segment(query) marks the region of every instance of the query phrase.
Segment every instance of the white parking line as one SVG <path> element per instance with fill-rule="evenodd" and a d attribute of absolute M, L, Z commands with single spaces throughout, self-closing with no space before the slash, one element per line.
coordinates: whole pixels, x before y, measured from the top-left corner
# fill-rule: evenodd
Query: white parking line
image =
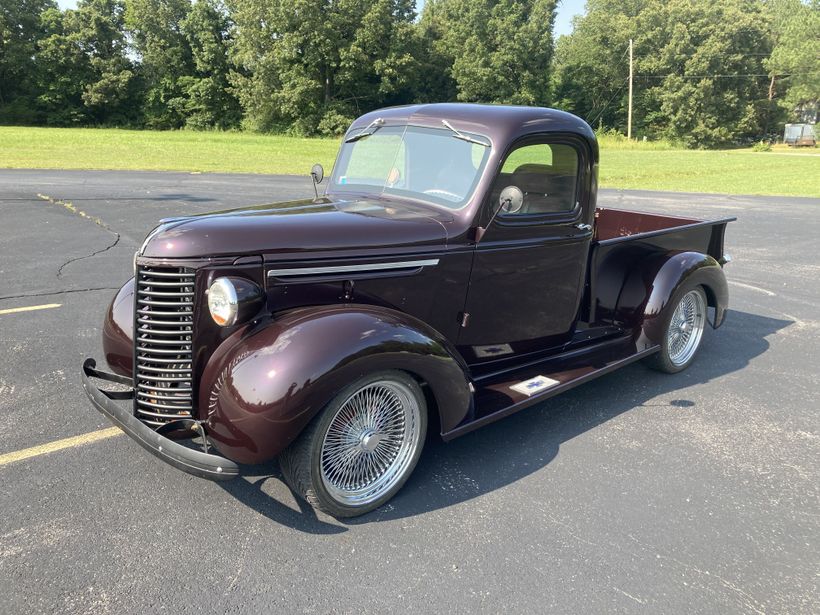
<path fill-rule="evenodd" d="M 762 293 L 768 296 L 776 296 L 776 293 L 766 289 L 733 280 L 729 280 L 728 283 L 735 286 L 751 290 Z"/>
<path fill-rule="evenodd" d="M 11 314 L 23 312 L 33 311 L 40 310 L 49 309 L 61 307 L 62 304 L 58 304 L 47 304 L 14 308 L 0 310 L 0 315 Z"/>

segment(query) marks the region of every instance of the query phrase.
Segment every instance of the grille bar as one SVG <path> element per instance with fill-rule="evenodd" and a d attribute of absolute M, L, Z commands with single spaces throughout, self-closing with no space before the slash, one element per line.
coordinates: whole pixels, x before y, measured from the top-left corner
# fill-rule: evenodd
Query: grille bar
<path fill-rule="evenodd" d="M 137 404 L 153 409 L 161 409 L 174 410 L 176 415 L 174 418 L 179 418 L 182 411 L 187 411 L 188 415 L 192 409 L 191 406 L 184 406 L 177 403 L 175 399 L 167 399 L 163 397 L 156 398 L 158 397 L 140 391 L 138 393 Z"/>
<path fill-rule="evenodd" d="M 174 308 L 189 306 L 193 306 L 193 302 L 173 301 L 158 300 L 142 299 L 138 299 L 138 303 L 142 305 L 149 306 L 175 307 Z"/>
<path fill-rule="evenodd" d="M 140 309 L 136 311 L 141 317 L 147 315 L 151 316 L 170 317 L 174 317 L 179 316 L 179 312 L 173 312 L 157 310 L 144 309 Z"/>
<path fill-rule="evenodd" d="M 155 363 L 176 364 L 180 364 L 180 360 L 176 359 L 157 358 L 155 359 L 151 359 L 151 363 Z M 184 362 L 181 363 L 184 364 Z M 190 362 L 187 363 L 190 364 Z"/>
<path fill-rule="evenodd" d="M 193 297 L 193 293 L 183 292 L 178 292 L 168 291 L 164 292 L 160 291 L 155 291 L 139 290 L 139 295 L 143 296 L 156 297 L 172 297 L 176 298 L 185 297 Z"/>
<path fill-rule="evenodd" d="M 165 330 L 161 329 L 157 326 L 158 327 L 153 329 L 150 327 L 142 327 L 138 328 L 138 333 L 142 333 L 151 334 L 162 336 L 175 336 L 179 333 L 175 330 Z M 149 325 L 156 324 L 148 322 Z M 160 323 L 155 323 L 158 325 Z"/>
<path fill-rule="evenodd" d="M 179 357 L 186 349 L 181 347 L 178 349 L 163 349 L 148 347 L 148 344 L 154 344 L 155 342 L 148 339 L 148 337 L 143 334 L 143 335 L 138 336 L 138 352 L 143 355 L 151 355 L 174 356 L 174 364 Z"/>
<path fill-rule="evenodd" d="M 190 373 L 192 370 L 189 368 L 176 368 L 154 367 L 140 366 L 140 373 L 147 372 L 155 372 L 161 374 L 166 374 L 181 373 L 179 374 Z M 150 378 L 150 375 L 146 377 Z"/>
<path fill-rule="evenodd" d="M 171 346 L 176 348 L 184 346 L 190 346 L 190 342 L 183 339 L 163 339 L 156 336 L 160 335 L 159 330 L 154 332 L 146 333 L 142 333 L 139 335 L 144 335 L 153 336 L 151 340 L 151 344 L 164 347 Z M 188 330 L 182 331 L 179 333 L 187 333 L 189 337 L 192 332 Z"/>
<path fill-rule="evenodd" d="M 181 268 L 168 268 L 146 267 L 145 269 L 150 271 L 153 279 L 171 278 L 186 279 L 190 278 L 193 285 L 194 272 L 190 270 L 186 270 Z"/>
<path fill-rule="evenodd" d="M 152 386 L 145 384 L 140 383 L 137 388 L 141 389 L 154 392 L 160 392 L 167 391 L 167 389 L 163 387 Z M 186 392 L 191 393 L 193 389 L 187 388 L 183 388 L 181 387 L 177 390 L 180 392 Z"/>
<path fill-rule="evenodd" d="M 194 409 L 192 371 L 192 359 L 194 284 L 194 273 L 191 269 L 169 267 L 139 266 L 137 273 L 138 292 L 136 297 L 135 380 L 137 391 L 134 404 L 136 416 L 146 423 L 157 427 L 173 420 L 191 417 Z"/>
<path fill-rule="evenodd" d="M 139 380 L 144 382 L 150 386 L 151 383 L 158 382 L 187 382 L 190 378 L 190 371 L 188 374 L 173 372 L 162 372 L 162 375 L 158 375 L 150 373 L 146 373 L 141 370 L 139 372 L 140 376 Z"/>
<path fill-rule="evenodd" d="M 181 282 L 173 281 L 154 281 L 150 282 L 140 281 L 139 284 L 141 286 L 147 286 L 171 288 L 176 288 L 188 286 L 189 282 L 185 281 Z"/>

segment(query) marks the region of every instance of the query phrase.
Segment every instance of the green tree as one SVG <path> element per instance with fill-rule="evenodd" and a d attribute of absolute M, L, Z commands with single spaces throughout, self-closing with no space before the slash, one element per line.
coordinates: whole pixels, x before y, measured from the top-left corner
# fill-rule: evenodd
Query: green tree
<path fill-rule="evenodd" d="M 84 84 L 82 99 L 94 122 L 108 124 L 129 124 L 138 118 L 138 109 L 131 103 L 135 97 L 134 68 L 127 54 L 128 48 L 124 30 L 124 19 L 125 9 L 124 0 L 83 0 L 79 3 L 77 13 L 80 44 L 89 60 L 92 76 L 91 80 Z"/>
<path fill-rule="evenodd" d="M 418 64 L 412 53 L 414 0 L 342 0 L 330 3 L 322 0 L 232 0 L 229 3 L 237 28 L 232 57 L 236 67 L 230 78 L 243 109 L 245 126 L 259 130 L 285 129 L 300 134 L 324 133 L 335 134 L 344 130 L 355 115 L 386 103 L 403 102 L 409 95 Z"/>
<path fill-rule="evenodd" d="M 575 17 L 572 35 L 561 36 L 557 41 L 553 73 L 554 103 L 557 107 L 573 112 L 596 126 L 621 127 L 626 125 L 626 99 L 628 68 L 626 55 L 629 38 L 637 35 L 636 19 L 647 4 L 648 0 L 588 0 L 587 13 L 582 17 Z"/>
<path fill-rule="evenodd" d="M 43 13 L 48 9 L 56 9 L 56 0 L 0 0 L 0 123 L 35 123 L 38 118 L 35 112 L 36 85 L 37 81 L 35 57 L 38 44 L 46 35 L 46 29 L 42 20 Z"/>
<path fill-rule="evenodd" d="M 83 124 L 89 119 L 82 100 L 84 84 L 93 80 L 89 59 L 84 52 L 79 42 L 79 22 L 75 10 L 59 11 L 56 7 L 46 11 L 43 16 L 43 22 L 48 35 L 40 42 L 36 60 L 39 69 L 36 74 L 39 79 L 38 87 L 37 106 L 44 114 L 46 124 L 62 126 Z"/>
<path fill-rule="evenodd" d="M 664 7 L 652 3 L 642 17 L 643 24 L 657 25 L 647 33 L 647 44 L 660 52 L 649 55 L 642 65 L 659 83 L 653 87 L 648 83 L 647 96 L 653 104 L 647 111 L 647 118 L 663 136 L 681 140 L 691 146 L 714 146 L 733 143 L 757 137 L 761 134 L 765 118 L 767 83 L 762 63 L 771 48 L 767 21 L 759 3 L 751 3 L 745 0 L 730 0 L 718 3 L 702 0 L 674 0 Z"/>
<path fill-rule="evenodd" d="M 131 102 L 135 92 L 132 82 L 134 74 L 132 65 L 126 54 L 127 47 L 123 29 L 124 6 L 121 0 L 81 0 L 76 10 L 59 11 L 53 8 L 44 13 L 43 20 L 47 35 L 40 43 L 36 59 L 40 81 L 38 101 L 41 109 L 46 113 L 47 123 L 57 125 L 86 124 L 129 124 L 136 119 L 137 114 Z"/>
<path fill-rule="evenodd" d="M 194 70 L 194 75 L 180 76 L 180 84 L 188 99 L 184 106 L 187 126 L 193 128 L 230 128 L 238 125 L 240 117 L 240 110 L 238 102 L 231 92 L 228 77 L 230 70 L 228 48 L 231 41 L 232 23 L 223 4 L 217 0 L 200 0 L 193 5 L 190 12 L 182 23 L 182 29 L 191 50 Z"/>
<path fill-rule="evenodd" d="M 183 30 L 183 25 L 192 7 L 190 0 L 127 0 L 125 23 L 132 40 L 133 48 L 139 58 L 140 72 L 144 85 L 144 96 L 143 107 L 145 122 L 148 127 L 161 129 L 180 128 L 185 124 L 188 105 L 188 95 L 181 77 L 195 75 L 194 61 L 189 43 Z"/>
<path fill-rule="evenodd" d="M 560 104 L 595 123 L 600 119 L 604 125 L 624 128 L 626 115 L 628 66 L 626 52 L 629 38 L 634 38 L 635 78 L 634 124 L 636 132 L 679 140 L 691 146 L 713 146 L 747 140 L 760 135 L 766 117 L 768 80 L 762 63 L 771 49 L 769 24 L 760 1 L 728 0 L 717 3 L 710 0 L 589 0 L 587 15 L 577 21 L 573 35 L 559 41 L 556 57 L 555 95 Z"/>
<path fill-rule="evenodd" d="M 795 108 L 806 103 L 817 103 L 820 99 L 820 1 L 801 2 L 800 0 L 777 0 L 767 3 L 771 14 L 774 43 L 771 56 L 764 62 L 771 79 L 770 86 L 772 98 L 776 98 L 787 115 L 794 115 Z"/>
<path fill-rule="evenodd" d="M 434 83 L 443 96 L 469 102 L 487 102 L 532 105 L 544 105 L 550 101 L 550 74 L 553 51 L 552 36 L 556 4 L 556 0 L 427 0 L 420 25 L 421 34 L 430 53 L 426 59 L 429 66 L 448 76 L 451 81 Z"/>

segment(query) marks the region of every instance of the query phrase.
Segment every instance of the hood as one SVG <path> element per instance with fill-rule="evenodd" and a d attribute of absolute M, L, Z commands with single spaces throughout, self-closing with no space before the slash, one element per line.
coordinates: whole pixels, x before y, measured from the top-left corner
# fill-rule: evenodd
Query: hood
<path fill-rule="evenodd" d="M 453 219 L 447 212 L 410 202 L 365 198 L 342 199 L 324 197 L 316 199 L 269 204 L 187 217 L 166 219 L 145 239 L 140 256 L 156 258 L 191 258 L 254 255 L 262 254 L 267 259 L 307 258 L 364 254 L 386 254 L 417 250 L 425 251 L 445 247 L 447 236 L 444 225 Z"/>

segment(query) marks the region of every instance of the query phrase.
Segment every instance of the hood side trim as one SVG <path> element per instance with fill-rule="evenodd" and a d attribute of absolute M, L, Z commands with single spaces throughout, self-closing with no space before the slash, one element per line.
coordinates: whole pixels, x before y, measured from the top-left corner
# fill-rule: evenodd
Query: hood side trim
<path fill-rule="evenodd" d="M 342 273 L 380 271 L 384 270 L 407 269 L 412 269 L 439 265 L 439 259 L 427 259 L 423 260 L 405 261 L 348 265 L 313 267 L 299 267 L 284 269 L 272 269 L 267 272 L 267 277 L 287 277 Z"/>

